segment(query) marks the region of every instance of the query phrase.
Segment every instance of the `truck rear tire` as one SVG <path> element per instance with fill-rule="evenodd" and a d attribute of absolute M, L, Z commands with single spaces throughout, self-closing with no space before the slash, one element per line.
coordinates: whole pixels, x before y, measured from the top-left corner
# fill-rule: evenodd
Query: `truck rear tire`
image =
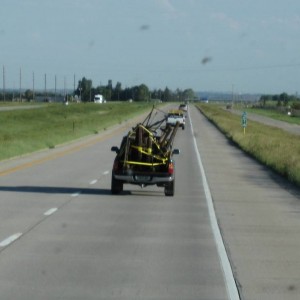
<path fill-rule="evenodd" d="M 173 181 L 168 183 L 165 187 L 164 193 L 165 191 L 165 196 L 174 196 L 175 188 L 175 178 Z"/>
<path fill-rule="evenodd" d="M 123 190 L 123 182 L 114 178 L 113 174 L 112 176 L 111 183 L 111 193 L 114 194 L 120 194 Z"/>

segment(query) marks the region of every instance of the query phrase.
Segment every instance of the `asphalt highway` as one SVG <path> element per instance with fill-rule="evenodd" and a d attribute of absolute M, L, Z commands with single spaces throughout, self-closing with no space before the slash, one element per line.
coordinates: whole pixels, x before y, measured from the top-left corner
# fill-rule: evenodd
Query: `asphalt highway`
<path fill-rule="evenodd" d="M 176 158 L 176 184 L 174 197 L 165 197 L 162 188 L 125 185 L 122 195 L 110 195 L 111 168 L 115 154 L 109 150 L 114 145 L 119 145 L 121 138 L 133 124 L 117 126 L 97 135 L 60 147 L 0 163 L 0 299 L 26 300 L 43 299 L 173 299 L 300 299 L 300 261 L 298 256 L 300 247 L 299 191 L 245 155 L 226 140 L 195 108 L 191 106 L 185 131 L 179 128 L 174 145 L 182 151 Z"/>

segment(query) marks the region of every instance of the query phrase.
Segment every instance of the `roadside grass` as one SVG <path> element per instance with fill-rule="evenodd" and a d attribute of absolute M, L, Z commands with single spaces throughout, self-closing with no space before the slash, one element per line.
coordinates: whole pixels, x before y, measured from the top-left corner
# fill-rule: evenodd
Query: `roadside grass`
<path fill-rule="evenodd" d="M 227 138 L 237 144 L 240 148 L 263 164 L 269 167 L 300 187 L 300 140 L 299 136 L 288 133 L 283 130 L 256 122 L 248 120 L 248 122 L 245 135 L 241 123 L 241 116 L 235 115 L 225 110 L 221 107 L 216 105 L 199 104 L 197 106 L 201 112 L 225 134 Z"/>
<path fill-rule="evenodd" d="M 89 135 L 98 133 L 115 124 L 120 124 L 125 121 L 129 120 L 136 115 L 145 112 L 150 111 L 153 105 L 149 103 L 108 103 L 99 105 L 93 103 L 69 104 L 68 106 L 60 104 L 51 104 L 43 105 L 40 109 L 0 111 L 0 160 L 2 160 L 47 148 L 51 149 L 60 144 Z"/>

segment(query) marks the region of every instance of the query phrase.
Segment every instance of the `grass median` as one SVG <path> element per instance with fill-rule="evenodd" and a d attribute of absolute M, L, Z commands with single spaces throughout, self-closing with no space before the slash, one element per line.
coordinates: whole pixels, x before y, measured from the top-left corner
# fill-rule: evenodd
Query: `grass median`
<path fill-rule="evenodd" d="M 120 124 L 141 113 L 150 111 L 153 105 L 149 103 L 110 103 L 102 104 L 86 103 L 65 105 L 59 104 L 48 104 L 38 108 L 21 110 L 0 111 L 0 160 L 3 160 L 35 151 L 47 148 L 53 148 L 57 145 L 105 130 L 115 124 Z"/>
<path fill-rule="evenodd" d="M 269 167 L 288 179 L 290 181 L 300 186 L 300 137 L 289 133 L 281 129 L 269 126 L 253 121 L 248 121 L 245 135 L 241 123 L 241 116 L 235 115 L 225 110 L 221 107 L 216 105 L 201 104 L 197 106 L 201 112 L 223 132 L 226 136 L 229 139 L 239 146 L 244 151 L 249 154 L 263 164 Z"/>

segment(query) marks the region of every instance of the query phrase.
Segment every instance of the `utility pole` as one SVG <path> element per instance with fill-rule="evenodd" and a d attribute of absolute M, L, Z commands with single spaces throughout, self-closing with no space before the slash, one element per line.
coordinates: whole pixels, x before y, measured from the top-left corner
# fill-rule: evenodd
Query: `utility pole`
<path fill-rule="evenodd" d="M 21 90 L 22 82 L 22 71 L 20 67 L 20 75 L 19 82 L 19 86 L 20 92 L 19 90 L 20 94 L 20 102 L 22 102 L 22 94 Z"/>
<path fill-rule="evenodd" d="M 234 84 L 232 84 L 232 109 L 234 105 Z"/>
<path fill-rule="evenodd" d="M 55 74 L 55 103 L 56 101 L 57 87 L 57 78 Z"/>
<path fill-rule="evenodd" d="M 5 101 L 5 67 L 3 64 L 3 101 Z"/>
<path fill-rule="evenodd" d="M 67 98 L 66 91 L 66 78 L 64 75 L 64 100 L 65 102 Z"/>
<path fill-rule="evenodd" d="M 33 102 L 35 99 L 35 81 L 34 72 L 32 73 L 33 87 L 33 94 L 32 92 Z"/>
<path fill-rule="evenodd" d="M 44 77 L 45 91 L 44 89 L 45 99 L 47 99 L 47 78 L 45 73 Z"/>

